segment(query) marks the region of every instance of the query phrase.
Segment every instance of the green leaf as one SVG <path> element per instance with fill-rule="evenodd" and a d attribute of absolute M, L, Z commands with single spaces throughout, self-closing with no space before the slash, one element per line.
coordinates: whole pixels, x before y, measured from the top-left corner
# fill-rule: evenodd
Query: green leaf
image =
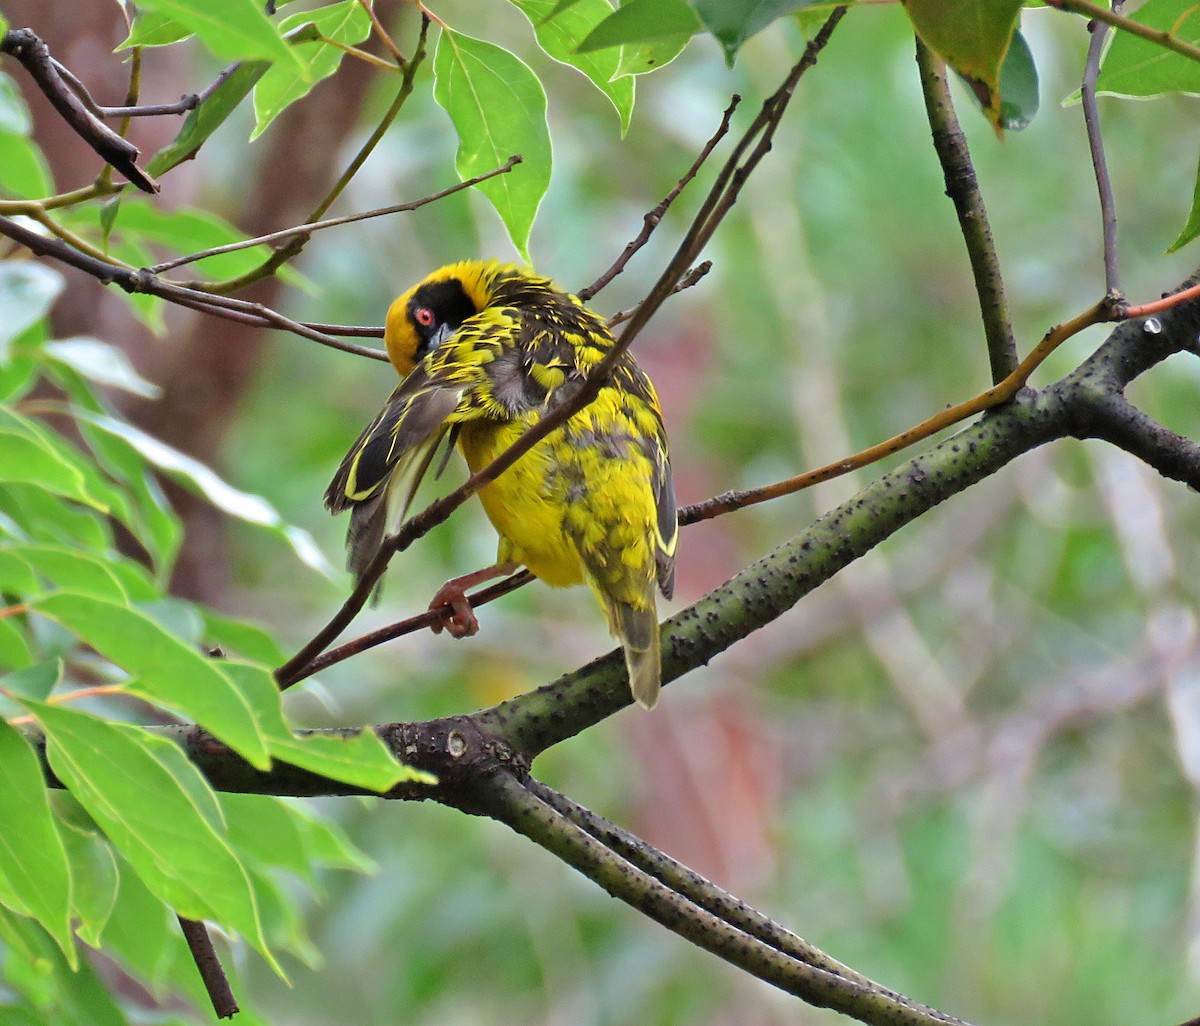
<path fill-rule="evenodd" d="M 102 933 L 101 945 L 107 954 L 116 958 L 161 997 L 164 983 L 176 954 L 183 948 L 184 942 L 175 917 L 165 905 L 149 891 L 130 864 L 118 854 L 116 858 L 119 879 L 116 905 Z"/>
<path fill-rule="evenodd" d="M 120 557 L 104 557 L 72 547 L 43 544 L 6 545 L 0 554 L 22 560 L 28 566 L 58 587 L 124 604 L 134 601 L 150 601 L 158 597 L 143 575 Z"/>
<path fill-rule="evenodd" d="M 205 780 L 175 744 L 131 725 L 106 722 L 75 710 L 29 701 L 25 703 L 47 735 L 47 755 L 52 769 L 130 863 L 150 891 L 186 918 L 215 920 L 240 932 L 280 972 L 263 936 L 249 876 L 228 843 L 218 801 Z"/>
<path fill-rule="evenodd" d="M 271 764 L 266 745 L 250 702 L 239 687 L 221 670 L 221 662 L 211 659 L 174 636 L 142 611 L 92 596 L 60 591 L 33 601 L 32 608 L 68 628 L 94 649 L 137 679 L 130 687 L 163 706 L 194 720 L 257 767 L 263 770 Z"/>
<path fill-rule="evenodd" d="M 249 660 L 272 666 L 279 665 L 286 661 L 287 656 L 271 634 L 263 628 L 247 621 L 226 616 L 209 609 L 203 609 L 206 640 L 221 647 L 228 654 L 237 655 Z"/>
<path fill-rule="evenodd" d="M 255 87 L 254 103 L 256 124 L 250 137 L 251 141 L 258 137 L 287 106 L 305 96 L 316 83 L 334 73 L 346 54 L 342 49 L 322 41 L 303 42 L 290 41 L 295 53 L 307 69 L 307 77 L 302 77 L 290 66 L 274 65 Z M 323 37 L 348 45 L 354 45 L 366 39 L 372 29 L 370 19 L 359 0 L 343 0 L 310 12 L 304 12 L 284 18 L 279 27 L 285 35 L 311 24 Z"/>
<path fill-rule="evenodd" d="M 99 948 L 101 935 L 115 907 L 118 891 L 118 873 L 114 856 L 110 847 L 101 836 L 92 831 L 83 829 L 60 818 L 58 823 L 70 864 L 72 876 L 72 912 L 78 923 L 76 931 L 82 940 L 94 948 Z"/>
<path fill-rule="evenodd" d="M 799 9 L 818 3 L 823 0 L 690 0 L 706 30 L 716 38 L 724 50 L 727 62 L 732 65 L 736 52 L 745 41 L 774 21 Z"/>
<path fill-rule="evenodd" d="M 139 375 L 125 353 L 114 345 L 90 337 L 75 337 L 46 343 L 42 348 L 50 358 L 71 367 L 84 377 L 99 384 L 106 385 L 149 399 L 157 398 L 161 391 L 158 386 Z"/>
<path fill-rule="evenodd" d="M 1028 126 L 1036 115 L 1040 105 L 1038 86 L 1038 75 L 1031 51 L 1022 33 L 1018 30 L 1014 35 L 1001 69 L 1000 127 L 1007 130 L 1018 131 Z"/>
<path fill-rule="evenodd" d="M 8 362 L 11 342 L 44 317 L 64 286 L 64 280 L 58 272 L 34 261 L 2 261 L 0 265 L 0 364 Z"/>
<path fill-rule="evenodd" d="M 206 0 L 200 3 L 183 0 L 139 0 L 139 7 L 168 17 L 195 34 L 209 51 L 221 60 L 230 61 L 262 60 L 278 62 L 292 67 L 299 75 L 307 75 L 307 70 L 267 16 L 259 0 Z"/>
<path fill-rule="evenodd" d="M 63 502 L 58 496 L 40 486 L 7 481 L 0 489 L 0 506 L 24 531 L 29 538 L 51 542 L 78 545 L 86 549 L 106 549 L 112 546 L 113 538 L 107 519 L 98 517 L 91 509 L 83 510 L 72 504 Z M 0 457 L 4 451 L 0 445 Z"/>
<path fill-rule="evenodd" d="M 623 45 L 620 49 L 620 58 L 615 78 L 647 74 L 656 71 L 669 64 L 681 53 L 693 36 L 692 31 Z"/>
<path fill-rule="evenodd" d="M 228 484 L 207 466 L 128 424 L 110 417 L 76 410 L 77 419 L 91 424 L 127 442 L 148 462 L 191 488 L 220 510 L 247 523 L 265 528 L 289 544 L 301 561 L 331 579 L 336 579 L 337 573 L 322 553 L 309 533 L 286 523 L 277 511 L 264 499 L 259 496 L 239 491 Z"/>
<path fill-rule="evenodd" d="M 526 16 L 533 26 L 539 46 L 553 59 L 581 71 L 610 100 L 620 119 L 622 136 L 628 131 L 634 103 L 634 82 L 625 78 L 616 78 L 621 51 L 609 49 L 588 53 L 578 53 L 578 46 L 597 24 L 611 14 L 613 10 L 608 0 L 576 0 L 566 7 L 551 0 L 511 0 Z"/>
<path fill-rule="evenodd" d="M 1166 49 L 1157 43 L 1123 31 L 1117 31 L 1104 57 L 1097 83 L 1097 92 L 1109 95 L 1131 97 L 1146 97 L 1172 93 L 1200 93 L 1200 64 L 1182 55 Z M 1172 32 L 1181 41 L 1194 45 L 1200 44 L 1200 18 L 1195 5 L 1187 0 L 1148 0 L 1134 13 L 1133 20 L 1153 29 Z"/>
<path fill-rule="evenodd" d="M 15 911 L 35 917 L 54 939 L 73 969 L 79 964 L 70 925 L 71 877 L 66 852 L 48 803 L 45 783 L 39 761 L 26 738 L 12 726 L 0 719 L 0 822 L 6 825 L 0 832 L 0 899 Z"/>
<path fill-rule="evenodd" d="M 600 23 L 580 44 L 579 51 L 586 52 L 623 44 L 640 42 L 685 34 L 689 37 L 703 27 L 695 11 L 685 0 L 630 0 Z"/>
<path fill-rule="evenodd" d="M 49 195 L 54 191 L 53 178 L 48 164 L 39 146 L 23 136 L 0 130 L 0 185 L 11 197 L 19 199 L 35 199 Z"/>
<path fill-rule="evenodd" d="M 1186 223 L 1176 240 L 1172 243 L 1167 252 L 1174 252 L 1193 240 L 1200 234 L 1200 168 L 1198 168 L 1196 181 L 1191 209 Z"/>
<path fill-rule="evenodd" d="M 84 476 L 77 468 L 40 444 L 28 434 L 0 426 L 0 481 L 8 485 L 19 483 L 35 485 L 48 491 L 91 505 L 96 505 L 86 491 Z"/>
<path fill-rule="evenodd" d="M 62 679 L 63 671 L 63 660 L 55 658 L 0 677 L 0 688 L 14 696 L 27 697 L 38 701 L 45 700 Z"/>
<path fill-rule="evenodd" d="M 1001 68 L 1018 23 L 1023 0 L 905 0 L 905 9 L 918 34 L 928 47 L 944 59 L 964 80 L 975 95 L 986 116 L 998 131 L 1001 127 Z"/>
<path fill-rule="evenodd" d="M 9 619 L 2 619 L 0 623 L 0 666 L 22 671 L 33 666 L 36 660 L 22 631 Z M 0 686 L 5 682 L 0 679 Z"/>
<path fill-rule="evenodd" d="M 266 61 L 245 61 L 238 66 L 195 108 L 188 112 L 176 138 L 152 157 L 145 166 L 146 173 L 157 177 L 195 155 L 202 145 L 226 120 L 243 101 L 271 65 Z"/>
<path fill-rule="evenodd" d="M 2 36 L 8 29 L 9 24 L 6 18 L 0 13 L 0 36 Z"/>
<path fill-rule="evenodd" d="M 434 98 L 450 116 L 459 136 L 455 170 L 463 180 L 503 165 L 512 154 L 521 154 L 524 161 L 507 174 L 501 175 L 476 186 L 495 207 L 521 257 L 528 262 L 528 241 L 534 217 L 548 187 L 551 169 L 551 143 L 546 117 L 546 97 L 540 82 L 531 70 L 513 54 L 492 44 L 443 28 L 434 61 Z"/>
<path fill-rule="evenodd" d="M 358 787 L 382 793 L 401 781 L 436 782 L 430 775 L 399 763 L 390 750 L 370 729 L 354 730 L 333 734 L 294 734 L 283 719 L 279 693 L 270 670 L 264 666 L 230 660 L 219 663 L 232 678 L 238 681 L 244 692 L 254 704 L 258 721 L 268 739 L 272 756 L 282 761 L 317 774 Z"/>
<path fill-rule="evenodd" d="M 28 136 L 32 129 L 32 118 L 19 88 L 13 79 L 7 74 L 0 72 L 0 131 L 22 136 Z"/>
<path fill-rule="evenodd" d="M 139 5 L 130 33 L 117 47 L 117 51 L 139 46 L 161 46 L 177 42 L 192 36 L 192 31 L 162 11 L 146 10 Z"/>

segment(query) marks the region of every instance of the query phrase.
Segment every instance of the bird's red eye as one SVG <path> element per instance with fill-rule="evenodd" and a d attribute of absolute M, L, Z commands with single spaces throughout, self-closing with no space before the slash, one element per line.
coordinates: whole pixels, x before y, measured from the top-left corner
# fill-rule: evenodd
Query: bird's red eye
<path fill-rule="evenodd" d="M 414 309 L 413 316 L 417 324 L 424 327 L 429 327 L 433 325 L 435 321 L 435 316 L 431 308 L 420 306 Z"/>

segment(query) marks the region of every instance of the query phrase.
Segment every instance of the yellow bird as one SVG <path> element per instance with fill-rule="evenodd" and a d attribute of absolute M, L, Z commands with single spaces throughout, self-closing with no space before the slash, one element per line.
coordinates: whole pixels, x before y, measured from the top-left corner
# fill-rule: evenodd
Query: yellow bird
<path fill-rule="evenodd" d="M 548 279 L 502 262 L 468 261 L 440 268 L 394 301 L 387 314 L 385 339 L 389 357 L 403 380 L 384 407 L 351 448 L 326 492 L 325 503 L 333 514 L 351 507 L 348 567 L 359 576 L 378 551 L 388 523 L 389 496 L 405 488 L 405 510 L 443 439 L 457 443 L 473 473 L 485 466 L 577 389 L 587 372 L 611 350 L 615 340 L 602 319 Z M 632 357 L 625 354 L 594 402 L 568 419 L 478 494 L 500 538 L 496 565 L 447 582 L 431 601 L 452 636 L 467 637 L 479 629 L 464 589 L 523 566 L 552 587 L 587 582 L 624 650 L 633 698 L 648 709 L 656 703 L 662 678 L 655 587 L 669 598 L 673 589 L 677 520 L 666 434 L 655 389 Z"/>

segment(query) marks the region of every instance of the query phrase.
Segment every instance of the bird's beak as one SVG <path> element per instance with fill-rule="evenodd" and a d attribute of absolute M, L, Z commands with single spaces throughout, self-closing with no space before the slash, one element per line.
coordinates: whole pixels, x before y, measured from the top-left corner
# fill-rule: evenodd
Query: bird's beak
<path fill-rule="evenodd" d="M 443 343 L 453 334 L 455 329 L 449 324 L 443 323 L 430 338 L 429 346 L 429 350 L 437 349 Z"/>

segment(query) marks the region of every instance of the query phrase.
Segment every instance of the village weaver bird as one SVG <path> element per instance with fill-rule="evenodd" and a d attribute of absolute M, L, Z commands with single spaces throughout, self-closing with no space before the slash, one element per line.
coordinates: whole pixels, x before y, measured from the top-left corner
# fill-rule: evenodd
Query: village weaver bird
<path fill-rule="evenodd" d="M 474 474 L 577 390 L 584 377 L 615 345 L 604 320 L 548 279 L 502 262 L 466 261 L 437 270 L 394 301 L 387 313 L 385 339 L 389 358 L 403 380 L 345 457 L 324 496 L 332 513 L 351 508 L 348 567 L 360 576 L 381 547 L 391 501 L 402 493 L 405 510 L 442 441 L 458 446 Z M 430 604 L 453 637 L 476 634 L 479 624 L 464 592 L 469 587 L 524 567 L 550 586 L 588 583 L 604 612 L 611 632 L 623 646 L 633 698 L 648 709 L 656 702 L 662 678 L 655 589 L 672 596 L 677 519 L 666 435 L 655 389 L 632 357 L 624 354 L 594 401 L 538 443 L 478 494 L 500 540 L 496 565 L 446 582 Z"/>

